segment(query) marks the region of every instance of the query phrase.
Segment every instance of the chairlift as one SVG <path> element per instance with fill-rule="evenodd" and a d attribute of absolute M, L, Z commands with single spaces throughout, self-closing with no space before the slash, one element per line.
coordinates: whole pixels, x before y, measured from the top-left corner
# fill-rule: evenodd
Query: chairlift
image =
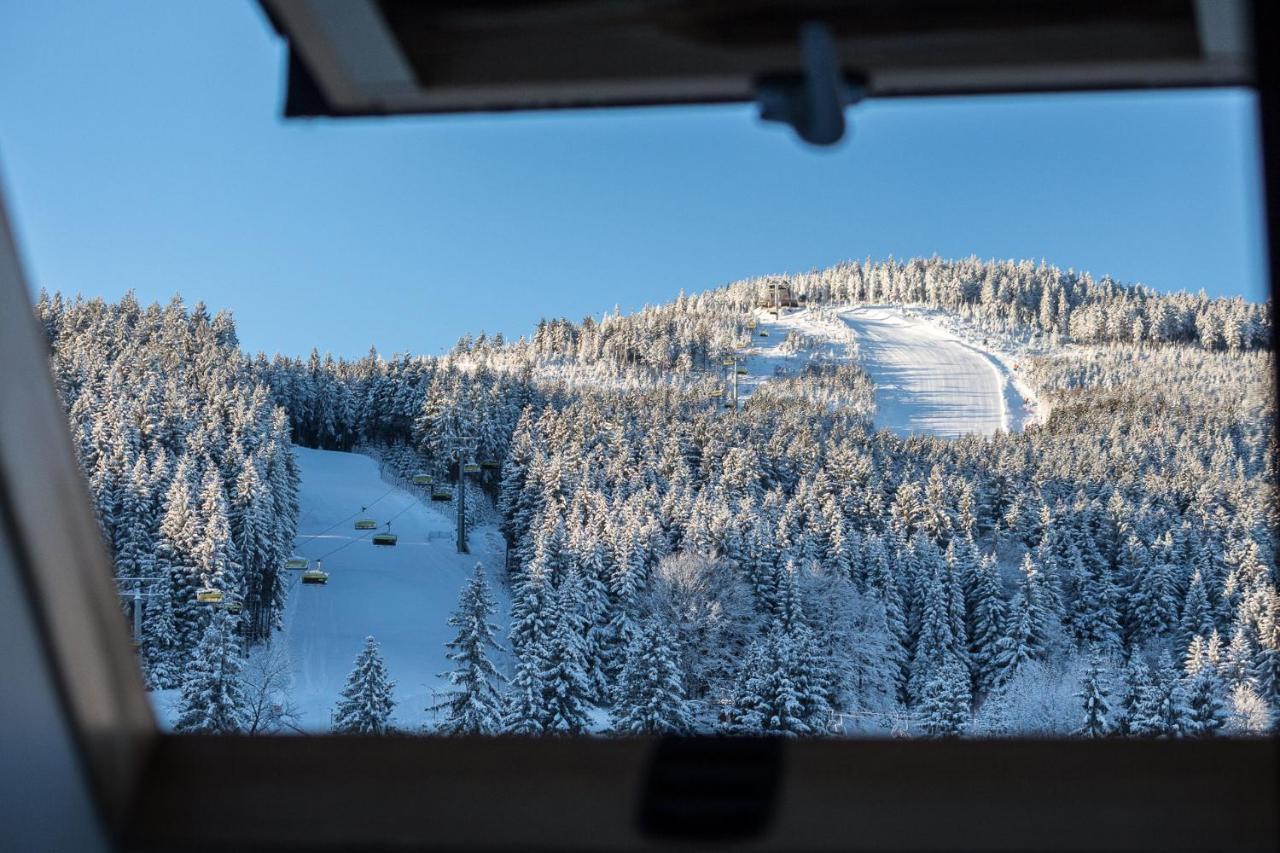
<path fill-rule="evenodd" d="M 717 388 L 707 392 L 707 396 L 713 398 L 717 398 L 722 397 L 724 393 L 722 389 Z"/>
<path fill-rule="evenodd" d="M 386 546 L 394 546 L 397 542 L 398 537 L 390 532 L 391 526 L 391 521 L 386 522 L 386 531 L 375 534 L 372 538 L 373 545 Z"/>
<path fill-rule="evenodd" d="M 241 613 L 243 609 L 243 603 L 237 598 L 233 598 L 226 602 L 225 607 L 228 613 L 235 614 Z"/>
<path fill-rule="evenodd" d="M 453 493 L 450 488 L 443 486 L 438 486 L 432 490 L 431 501 L 452 501 L 453 497 Z"/>
<path fill-rule="evenodd" d="M 197 591 L 196 595 L 196 599 L 198 603 L 214 605 L 223 603 L 224 598 L 224 594 L 221 590 L 210 587 L 206 587 Z"/>
<path fill-rule="evenodd" d="M 725 402 L 723 407 L 726 409 L 731 409 L 735 408 L 735 404 L 731 401 Z"/>
<path fill-rule="evenodd" d="M 466 474 L 473 474 L 481 472 L 481 465 L 477 463 L 466 463 L 462 465 L 462 472 Z"/>
<path fill-rule="evenodd" d="M 326 584 L 329 577 L 328 573 L 322 570 L 318 561 L 316 567 L 310 569 L 302 574 L 301 578 L 301 582 L 305 584 Z"/>
<path fill-rule="evenodd" d="M 308 568 L 309 562 L 306 558 L 298 556 L 289 557 L 285 562 L 285 566 L 286 570 L 304 570 Z"/>
<path fill-rule="evenodd" d="M 740 367 L 735 370 L 735 374 L 741 376 L 748 375 L 748 369 Z"/>
<path fill-rule="evenodd" d="M 412 477 L 412 483 L 415 485 L 422 485 L 420 486 L 431 485 L 433 482 L 433 476 L 426 474 L 417 474 Z"/>
<path fill-rule="evenodd" d="M 762 329 L 759 333 L 759 337 L 763 338 L 767 338 L 770 336 L 768 331 Z"/>
<path fill-rule="evenodd" d="M 367 530 L 376 529 L 378 525 L 374 519 L 366 518 L 356 519 L 354 526 L 355 530 Z"/>
<path fill-rule="evenodd" d="M 736 363 L 736 359 L 732 358 L 726 358 L 722 360 L 722 365 L 728 367 L 733 367 Z"/>
<path fill-rule="evenodd" d="M 501 462 L 497 460 L 482 460 L 479 464 L 482 469 L 491 470 L 497 470 L 501 468 Z"/>

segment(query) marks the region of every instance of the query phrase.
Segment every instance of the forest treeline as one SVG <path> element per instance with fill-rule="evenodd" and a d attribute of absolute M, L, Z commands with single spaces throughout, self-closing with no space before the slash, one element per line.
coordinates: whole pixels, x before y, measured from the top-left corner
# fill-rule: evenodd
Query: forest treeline
<path fill-rule="evenodd" d="M 423 469 L 447 476 L 460 436 L 476 437 L 476 458 L 502 463 L 490 487 L 511 550 L 512 622 L 497 641 L 488 634 L 482 588 L 460 606 L 458 707 L 470 716 L 452 730 L 577 733 L 593 729 L 593 709 L 608 708 L 614 729 L 811 734 L 901 727 L 934 735 L 1073 732 L 1169 735 L 1268 730 L 1280 705 L 1280 608 L 1275 575 L 1274 407 L 1264 306 L 1183 294 L 1169 296 L 1032 263 L 927 260 L 851 264 L 785 279 L 796 300 L 811 306 L 896 301 L 947 309 L 993 331 L 1031 330 L 1054 342 L 1082 345 L 1031 361 L 1026 373 L 1052 411 L 1045 423 L 1019 434 L 949 439 L 898 436 L 872 429 L 873 386 L 856 365 L 817 356 L 806 370 L 773 380 L 735 409 L 723 408 L 723 356 L 751 343 L 751 309 L 767 301 L 778 278 L 742 282 L 628 315 L 541 323 L 529 339 L 465 338 L 446 357 L 242 358 L 229 319 L 183 309 L 42 300 L 37 310 L 55 342 L 55 367 L 110 542 L 129 569 L 124 502 L 101 448 L 141 443 L 154 470 L 157 444 L 165 446 L 163 505 L 187 482 L 195 515 L 217 516 L 222 493 L 236 577 L 247 600 L 275 602 L 239 548 L 236 502 L 247 467 L 267 486 L 278 559 L 292 540 L 297 490 L 286 441 L 340 450 L 369 445 L 414 455 Z M 189 578 L 232 577 L 210 568 L 220 525 L 200 521 Z M 132 428 L 155 395 L 183 412 L 182 426 Z M 357 667 L 378 684 L 351 683 L 352 697 L 386 695 L 372 642 Z M 510 660 L 507 684 L 488 656 Z M 271 607 L 258 603 L 256 624 L 269 625 Z"/>

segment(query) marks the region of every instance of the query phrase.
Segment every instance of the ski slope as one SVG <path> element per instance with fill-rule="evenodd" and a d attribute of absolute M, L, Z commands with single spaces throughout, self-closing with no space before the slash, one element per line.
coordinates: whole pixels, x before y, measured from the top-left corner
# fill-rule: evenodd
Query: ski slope
<path fill-rule="evenodd" d="M 739 380 L 739 397 L 744 397 L 781 371 L 796 372 L 810 357 L 818 354 L 838 360 L 857 359 L 876 385 L 874 425 L 903 435 L 926 434 L 950 438 L 968 434 L 990 435 L 998 430 L 1017 431 L 1033 420 L 1033 403 L 1014 380 L 1006 357 L 964 341 L 941 325 L 891 306 L 863 306 L 839 310 L 837 323 L 806 308 L 784 312 L 779 319 L 764 311 L 758 315 L 759 328 L 770 335 L 740 354 L 748 375 Z M 793 329 L 812 338 L 814 348 L 791 354 L 784 352 L 782 342 Z"/>
<path fill-rule="evenodd" d="M 295 448 L 301 473 L 299 537 L 294 552 L 313 561 L 319 558 L 330 577 L 326 585 L 303 585 L 294 571 L 284 616 L 284 635 L 294 672 L 291 698 L 300 711 L 303 729 L 325 730 L 348 673 L 367 636 L 376 637 L 391 678 L 396 682 L 394 721 L 399 728 L 418 729 L 432 721 L 433 690 L 444 690 L 448 681 L 438 676 L 449 668 L 443 644 L 454 636 L 447 623 L 461 589 L 478 562 L 485 564 L 499 611 L 492 621 L 505 626 L 507 619 L 506 595 L 499 581 L 503 551 L 500 534 L 491 526 L 474 528 L 469 539 L 472 555 L 457 555 L 451 503 L 441 510 L 410 491 L 390 485 L 381 478 L 375 460 L 362 455 L 300 448 Z M 368 539 L 374 531 L 357 531 L 352 526 L 363 505 L 380 524 L 390 520 L 399 540 L 395 547 L 375 546 Z"/>
<path fill-rule="evenodd" d="M 902 435 L 923 434 L 950 437 L 973 433 L 984 435 L 1013 428 L 1013 416 L 1008 395 L 1013 394 L 1004 365 L 992 355 L 966 343 L 940 327 L 891 307 L 869 306 L 842 312 L 842 318 L 856 336 L 863 367 L 876 385 L 877 427 L 890 429 Z"/>

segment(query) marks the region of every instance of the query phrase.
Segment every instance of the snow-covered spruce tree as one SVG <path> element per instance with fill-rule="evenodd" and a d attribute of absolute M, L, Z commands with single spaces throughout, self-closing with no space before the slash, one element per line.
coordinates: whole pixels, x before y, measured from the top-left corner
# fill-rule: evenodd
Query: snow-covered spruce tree
<path fill-rule="evenodd" d="M 1140 655 L 1134 653 L 1125 668 L 1118 703 L 1113 721 L 1115 733 L 1122 736 L 1154 736 L 1161 733 L 1156 706 L 1157 700 L 1155 688 L 1149 668 Z"/>
<path fill-rule="evenodd" d="M 346 681 L 333 716 L 333 731 L 341 733 L 374 735 L 387 734 L 391 729 L 390 716 L 395 704 L 392 694 L 395 683 L 389 679 L 375 639 L 371 636 L 366 638 L 365 646 L 355 659 L 353 668 Z"/>
<path fill-rule="evenodd" d="M 1167 652 L 1162 652 L 1153 672 L 1150 700 L 1147 706 L 1148 717 L 1131 722 L 1136 733 L 1170 738 L 1182 736 L 1185 732 L 1187 711 L 1185 694 L 1179 669 L 1172 661 Z"/>
<path fill-rule="evenodd" d="M 578 735 L 586 732 L 590 721 L 588 710 L 592 693 L 584 656 L 584 638 L 581 617 L 583 602 L 581 581 L 575 568 L 567 574 L 555 596 L 554 625 L 546 641 L 541 680 L 543 684 L 546 734 Z"/>
<path fill-rule="evenodd" d="M 722 726 L 726 733 L 745 735 L 776 735 L 793 736 L 810 734 L 814 731 L 802 717 L 803 711 L 796 686 L 791 677 L 792 663 L 792 647 L 784 632 L 774 629 L 763 639 L 752 644 L 747 650 L 732 697 L 732 704 L 725 710 Z"/>
<path fill-rule="evenodd" d="M 184 733 L 202 733 L 225 734 L 243 731 L 245 724 L 245 700 L 240 675 L 244 662 L 239 640 L 234 635 L 233 619 L 222 609 L 218 609 L 212 617 L 186 671 L 182 684 L 181 699 L 175 730 Z"/>
<path fill-rule="evenodd" d="M 948 659 L 941 665 L 931 670 L 924 685 L 916 710 L 925 731 L 930 737 L 959 737 L 966 729 L 970 716 L 970 702 L 969 677 L 963 666 L 956 659 Z"/>
<path fill-rule="evenodd" d="M 528 642 L 516 650 L 515 671 L 504 697 L 500 729 L 505 733 L 523 735 L 540 735 L 546 733 L 550 715 L 546 697 L 546 684 L 544 678 L 545 665 L 544 661 L 545 653 L 542 642 Z"/>
<path fill-rule="evenodd" d="M 456 666 L 446 674 L 453 688 L 437 707 L 447 710 L 446 720 L 438 727 L 443 734 L 491 734 L 498 730 L 501 720 L 501 698 L 495 686 L 503 680 L 488 656 L 490 651 L 500 649 L 493 637 L 497 627 L 488 621 L 495 611 L 483 567 L 477 564 L 472 577 L 460 594 L 457 610 L 449 619 L 449 625 L 457 629 L 455 637 L 447 643 L 447 657 Z"/>
<path fill-rule="evenodd" d="M 1213 736 L 1226 724 L 1228 716 L 1224 686 L 1217 667 L 1198 635 L 1192 641 L 1186 664 L 1182 687 L 1186 705 L 1182 728 L 1183 733 L 1190 736 Z"/>
<path fill-rule="evenodd" d="M 1109 719 L 1111 711 L 1108 701 L 1109 693 L 1106 674 L 1099 653 L 1095 650 L 1090 654 L 1088 665 L 1076 695 L 1081 701 L 1083 716 L 1081 724 L 1074 734 L 1081 737 L 1099 738 L 1107 735 L 1113 730 Z"/>
<path fill-rule="evenodd" d="M 998 683 L 1000 672 L 1000 642 L 1004 635 L 1007 607 L 1001 593 L 998 569 L 994 556 L 988 555 L 976 563 L 971 579 L 967 586 L 967 604 L 969 648 L 975 691 L 981 695 L 990 692 Z"/>
<path fill-rule="evenodd" d="M 141 651 L 144 669 L 148 685 L 154 689 L 169 689 L 180 686 L 182 670 L 179 663 L 179 639 L 174 617 L 171 583 L 165 581 L 154 585 L 155 595 L 148 600 L 145 610 Z"/>
<path fill-rule="evenodd" d="M 999 680 L 1006 680 L 1014 675 L 1021 666 L 1030 660 L 1042 660 L 1048 653 L 1050 633 L 1050 616 L 1044 605 L 1044 581 L 1036 565 L 1028 554 L 1024 559 L 1021 568 L 1022 578 L 1009 609 L 1007 634 L 998 645 L 996 664 L 1000 672 Z"/>
<path fill-rule="evenodd" d="M 684 694 L 673 635 L 657 620 L 647 620 L 639 626 L 627 648 L 623 666 L 617 680 L 613 698 L 613 730 L 620 734 L 686 733 L 692 728 L 692 716 Z"/>

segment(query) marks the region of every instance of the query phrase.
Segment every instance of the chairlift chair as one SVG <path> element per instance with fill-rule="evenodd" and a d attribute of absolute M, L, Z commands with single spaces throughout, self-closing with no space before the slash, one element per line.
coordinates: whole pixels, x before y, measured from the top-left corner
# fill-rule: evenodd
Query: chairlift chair
<path fill-rule="evenodd" d="M 308 568 L 309 562 L 306 558 L 298 556 L 289 557 L 285 562 L 285 566 L 286 570 L 304 570 Z"/>
<path fill-rule="evenodd" d="M 433 484 L 433 476 L 426 474 L 417 474 L 412 477 L 412 483 L 415 485 L 419 485 L 424 486 Z"/>
<path fill-rule="evenodd" d="M 501 462 L 497 460 L 482 460 L 479 464 L 482 469 L 489 470 L 497 470 L 501 468 Z"/>
<path fill-rule="evenodd" d="M 317 562 L 317 566 L 303 573 L 301 577 L 301 582 L 305 584 L 326 584 L 329 577 L 328 573 L 322 570 Z"/>
<path fill-rule="evenodd" d="M 198 603 L 214 605 L 221 604 L 224 599 L 224 594 L 221 590 L 210 587 L 206 587 L 197 591 L 196 595 L 196 599 Z"/>
<path fill-rule="evenodd" d="M 451 501 L 453 498 L 453 494 L 452 490 L 446 487 L 441 486 L 433 489 L 431 496 L 432 501 Z"/>
<path fill-rule="evenodd" d="M 461 467 L 464 474 L 473 474 L 478 473 L 482 470 L 480 464 L 476 463 L 466 463 Z"/>
<path fill-rule="evenodd" d="M 743 376 L 748 375 L 748 370 L 740 367 L 735 370 L 736 375 Z"/>
<path fill-rule="evenodd" d="M 365 530 L 376 529 L 378 525 L 374 519 L 365 518 L 357 519 L 354 525 L 355 529 L 360 530 Z"/>
<path fill-rule="evenodd" d="M 763 338 L 767 338 L 770 336 L 768 331 L 762 329 L 759 333 L 759 337 Z"/>
<path fill-rule="evenodd" d="M 390 532 L 390 522 L 386 523 L 387 530 L 376 534 L 372 538 L 373 545 L 384 546 L 392 546 L 396 545 L 398 539 L 397 535 Z"/>

